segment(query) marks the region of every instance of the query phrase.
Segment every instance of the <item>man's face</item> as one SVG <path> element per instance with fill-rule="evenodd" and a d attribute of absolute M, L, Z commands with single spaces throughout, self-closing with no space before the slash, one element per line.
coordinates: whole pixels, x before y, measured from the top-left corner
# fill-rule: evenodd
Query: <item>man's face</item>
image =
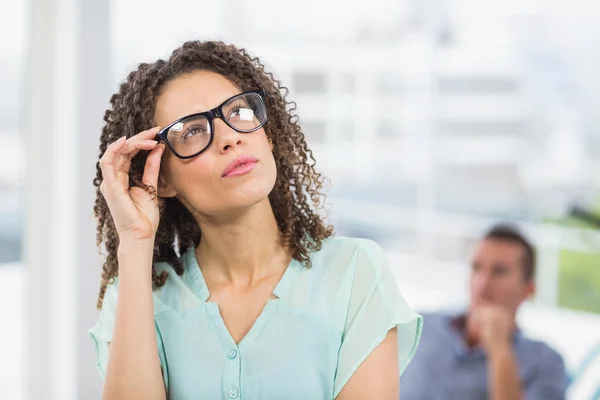
<path fill-rule="evenodd" d="M 483 239 L 476 247 L 473 255 L 470 285 L 471 309 L 487 304 L 501 306 L 514 315 L 520 304 L 534 292 L 534 283 L 524 278 L 523 262 L 525 255 L 525 250 L 521 244 L 501 239 Z"/>

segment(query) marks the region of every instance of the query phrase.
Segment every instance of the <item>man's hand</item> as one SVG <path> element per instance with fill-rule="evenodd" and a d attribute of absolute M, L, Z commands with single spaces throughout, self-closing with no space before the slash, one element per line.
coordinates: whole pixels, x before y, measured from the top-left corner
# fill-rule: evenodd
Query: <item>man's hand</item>
<path fill-rule="evenodd" d="M 512 337 L 515 327 L 514 321 L 510 313 L 501 307 L 494 305 L 484 305 L 472 310 L 468 318 L 468 327 L 475 336 L 487 354 L 489 366 L 489 389 L 490 398 L 494 400 L 516 400 L 524 398 L 518 371 L 518 362 L 513 348 Z"/>
<path fill-rule="evenodd" d="M 493 352 L 499 349 L 507 346 L 511 346 L 511 340 L 515 327 L 511 316 L 506 310 L 499 306 L 493 305 L 485 305 L 476 308 L 469 317 L 471 328 L 479 340 L 482 347 L 488 352 Z"/>

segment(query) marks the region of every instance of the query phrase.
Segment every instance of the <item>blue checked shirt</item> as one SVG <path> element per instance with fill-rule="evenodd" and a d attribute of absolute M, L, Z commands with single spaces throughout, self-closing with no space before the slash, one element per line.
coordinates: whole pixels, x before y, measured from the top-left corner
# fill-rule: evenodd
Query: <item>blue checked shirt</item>
<path fill-rule="evenodd" d="M 468 349 L 461 333 L 461 314 L 424 314 L 424 327 L 420 345 L 411 363 L 407 368 L 401 379 L 401 400 L 471 400 L 488 399 L 488 376 L 486 356 L 481 348 Z M 560 355 L 544 343 L 526 338 L 518 330 L 514 337 L 514 344 L 523 391 L 527 400 L 555 400 L 564 399 L 567 383 L 567 377 L 563 360 Z"/>

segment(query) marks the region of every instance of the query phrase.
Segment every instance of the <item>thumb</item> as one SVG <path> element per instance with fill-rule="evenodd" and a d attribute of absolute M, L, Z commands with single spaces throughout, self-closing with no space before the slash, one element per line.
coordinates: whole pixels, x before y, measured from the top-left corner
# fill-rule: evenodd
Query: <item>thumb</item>
<path fill-rule="evenodd" d="M 149 154 L 146 160 L 142 181 L 145 185 L 152 186 L 156 191 L 158 188 L 158 180 L 160 169 L 161 162 L 161 158 L 164 152 L 164 144 L 160 144 L 153 149 Z"/>

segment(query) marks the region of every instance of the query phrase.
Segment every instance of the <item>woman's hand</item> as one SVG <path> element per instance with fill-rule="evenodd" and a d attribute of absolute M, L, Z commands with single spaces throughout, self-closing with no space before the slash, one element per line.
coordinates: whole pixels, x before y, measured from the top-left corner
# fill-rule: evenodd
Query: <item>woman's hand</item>
<path fill-rule="evenodd" d="M 121 242 L 153 242 L 159 224 L 159 212 L 157 194 L 158 181 L 161 158 L 164 151 L 164 144 L 159 145 L 154 139 L 159 129 L 156 127 L 139 133 L 127 140 L 123 137 L 109 145 L 99 162 L 102 172 L 103 180 L 100 186 L 100 190 L 106 200 Z M 141 150 L 149 150 L 143 174 L 142 183 L 149 188 L 129 187 L 129 174 L 132 158 Z"/>

